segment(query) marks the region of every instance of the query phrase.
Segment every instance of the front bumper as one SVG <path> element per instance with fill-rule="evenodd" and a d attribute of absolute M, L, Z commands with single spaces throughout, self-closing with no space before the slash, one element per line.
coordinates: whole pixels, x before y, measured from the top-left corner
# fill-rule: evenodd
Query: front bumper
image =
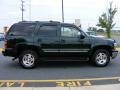
<path fill-rule="evenodd" d="M 118 51 L 114 50 L 116 51 L 112 51 L 112 59 L 116 58 L 117 57 Z"/>

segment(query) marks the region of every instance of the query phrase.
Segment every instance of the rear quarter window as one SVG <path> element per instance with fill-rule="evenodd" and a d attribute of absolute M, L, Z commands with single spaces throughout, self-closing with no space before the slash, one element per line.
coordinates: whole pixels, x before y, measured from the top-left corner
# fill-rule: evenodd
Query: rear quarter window
<path fill-rule="evenodd" d="M 13 36 L 20 35 L 20 36 L 27 35 L 31 35 L 33 32 L 35 28 L 35 24 L 15 24 L 17 25 L 13 25 L 9 30 L 8 35 L 15 35 Z"/>

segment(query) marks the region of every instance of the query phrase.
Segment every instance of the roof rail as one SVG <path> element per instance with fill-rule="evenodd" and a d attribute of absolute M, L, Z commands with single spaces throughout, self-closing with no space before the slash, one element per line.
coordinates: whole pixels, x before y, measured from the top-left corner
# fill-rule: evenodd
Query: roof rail
<path fill-rule="evenodd" d="M 49 22 L 61 23 L 59 21 L 55 21 L 51 20 Z"/>

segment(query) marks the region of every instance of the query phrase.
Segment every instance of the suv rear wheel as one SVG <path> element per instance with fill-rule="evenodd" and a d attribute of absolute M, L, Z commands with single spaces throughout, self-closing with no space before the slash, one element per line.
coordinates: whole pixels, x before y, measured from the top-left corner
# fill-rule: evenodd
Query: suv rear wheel
<path fill-rule="evenodd" d="M 22 67 L 27 69 L 34 68 L 36 65 L 37 58 L 37 54 L 33 51 L 29 50 L 25 51 L 23 51 L 19 57 L 19 62 Z"/>
<path fill-rule="evenodd" d="M 92 61 L 95 66 L 102 67 L 107 66 L 110 61 L 110 55 L 108 51 L 104 49 L 100 49 L 96 51 L 95 52 L 92 57 Z"/>

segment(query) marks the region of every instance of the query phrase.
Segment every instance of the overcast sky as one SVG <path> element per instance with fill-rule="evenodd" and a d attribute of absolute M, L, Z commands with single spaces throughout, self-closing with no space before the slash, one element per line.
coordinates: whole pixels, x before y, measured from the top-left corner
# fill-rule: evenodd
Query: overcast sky
<path fill-rule="evenodd" d="M 75 18 L 76 19 L 80 19 L 81 25 L 82 23 L 82 27 L 85 31 L 89 26 L 96 26 L 96 25 L 98 21 L 98 17 L 104 12 L 106 12 L 107 9 L 111 0 L 64 0 L 64 8 L 65 22 L 72 23 L 74 23 Z M 23 0 L 25 1 L 24 6 L 25 10 L 24 15 L 24 20 L 41 21 L 50 21 L 48 20 L 62 21 L 61 16 L 61 0 L 31 0 L 31 19 L 30 16 L 30 0 Z M 2 31 L 3 26 L 8 26 L 9 28 L 12 24 L 21 20 L 21 10 L 20 12 L 21 5 L 21 0 L 0 0 L 0 31 Z M 118 11 L 115 17 L 116 26 L 114 27 L 120 27 L 120 0 L 113 0 L 113 7 L 117 7 L 118 9 Z"/>

